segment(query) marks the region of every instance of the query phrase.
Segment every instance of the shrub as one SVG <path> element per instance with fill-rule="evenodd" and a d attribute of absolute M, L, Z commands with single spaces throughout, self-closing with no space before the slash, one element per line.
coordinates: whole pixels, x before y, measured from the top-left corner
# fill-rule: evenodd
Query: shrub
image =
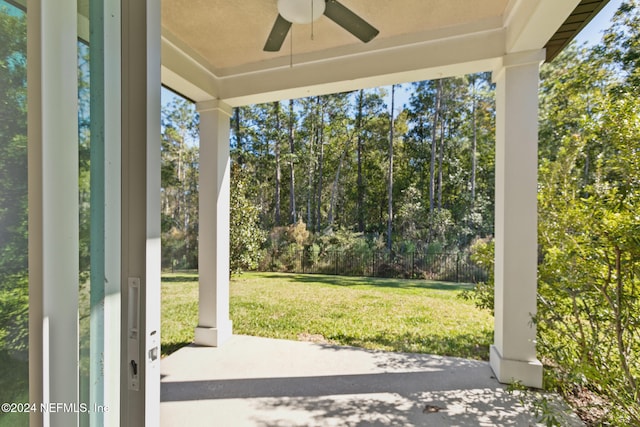
<path fill-rule="evenodd" d="M 495 245 L 493 240 L 480 239 L 471 245 L 471 260 L 486 272 L 487 276 L 487 281 L 477 283 L 471 290 L 464 290 L 460 295 L 462 299 L 473 301 L 478 308 L 490 310 L 493 315 L 494 309 L 494 279 Z"/>
<path fill-rule="evenodd" d="M 234 190 L 231 191 L 230 204 L 230 267 L 231 273 L 239 273 L 245 270 L 252 270 L 258 267 L 262 254 L 261 247 L 265 240 L 264 232 L 259 228 L 259 209 L 254 205 L 250 201 L 246 194 L 246 184 L 240 167 L 234 163 L 231 170 L 231 179 Z M 206 260 L 200 260 L 200 262 L 206 262 Z"/>

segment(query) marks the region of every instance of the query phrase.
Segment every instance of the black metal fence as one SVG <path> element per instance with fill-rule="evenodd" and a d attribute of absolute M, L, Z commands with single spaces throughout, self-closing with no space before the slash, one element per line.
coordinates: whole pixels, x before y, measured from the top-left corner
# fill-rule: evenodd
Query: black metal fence
<path fill-rule="evenodd" d="M 387 251 L 378 251 L 361 254 L 344 251 L 330 251 L 315 253 L 310 247 L 302 250 L 268 254 L 267 268 L 271 271 L 281 271 L 298 273 L 397 278 L 437 280 L 452 282 L 475 283 L 486 280 L 487 276 L 486 271 L 471 261 L 468 254 L 462 253 L 391 253 Z"/>

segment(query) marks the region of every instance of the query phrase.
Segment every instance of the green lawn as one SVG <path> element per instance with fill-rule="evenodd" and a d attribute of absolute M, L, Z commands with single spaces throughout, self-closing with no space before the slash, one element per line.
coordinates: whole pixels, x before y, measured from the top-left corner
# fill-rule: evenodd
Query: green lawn
<path fill-rule="evenodd" d="M 488 312 L 476 309 L 472 303 L 460 299 L 456 296 L 470 285 L 414 280 L 367 278 L 274 273 L 247 273 L 231 279 L 230 292 L 230 310 L 234 333 L 266 337 L 309 340 L 374 349 L 404 352 L 418 352 L 487 360 L 493 336 L 493 318 Z M 165 355 L 191 342 L 197 321 L 197 306 L 198 290 L 197 275 L 190 273 L 163 274 L 162 293 L 162 351 Z"/>

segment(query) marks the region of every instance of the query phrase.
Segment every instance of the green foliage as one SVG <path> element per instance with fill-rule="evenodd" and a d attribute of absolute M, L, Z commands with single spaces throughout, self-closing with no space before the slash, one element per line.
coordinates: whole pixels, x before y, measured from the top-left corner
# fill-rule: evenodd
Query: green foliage
<path fill-rule="evenodd" d="M 471 260 L 480 267 L 487 273 L 487 280 L 477 284 L 470 290 L 466 290 L 461 293 L 460 297 L 466 300 L 472 301 L 477 308 L 490 310 L 493 315 L 494 309 L 494 296 L 495 292 L 494 279 L 495 242 L 492 240 L 478 240 L 471 245 Z"/>
<path fill-rule="evenodd" d="M 26 358 L 28 351 L 28 277 L 24 274 L 17 274 L 4 278 L 0 285 L 0 351 L 8 351 L 12 354 L 18 355 L 23 358 Z"/>
<path fill-rule="evenodd" d="M 603 43 L 590 51 L 570 49 L 543 69 L 541 113 L 541 154 L 539 174 L 539 238 L 542 260 L 539 269 L 539 304 L 535 320 L 538 331 L 537 350 L 547 365 L 546 383 L 578 404 L 578 413 L 592 425 L 640 425 L 640 237 L 640 192 L 640 107 L 638 103 L 637 48 L 640 37 L 640 11 L 636 1 L 624 2 L 616 16 L 614 26 L 605 34 Z"/>
<path fill-rule="evenodd" d="M 637 96 L 640 95 L 640 56 L 638 53 L 640 49 L 640 15 L 638 11 L 639 4 L 637 0 L 624 0 L 613 18 L 613 25 L 604 35 L 603 42 L 597 52 L 607 58 L 609 62 L 615 64 L 616 69 L 623 77 L 625 90 L 629 90 Z"/>
<path fill-rule="evenodd" d="M 262 255 L 261 248 L 265 240 L 265 234 L 258 226 L 259 210 L 251 202 L 247 196 L 246 181 L 242 170 L 239 165 L 233 163 L 231 171 L 231 184 L 232 188 L 230 200 L 230 268 L 232 273 L 239 273 L 243 271 L 255 269 L 258 265 Z"/>
<path fill-rule="evenodd" d="M 634 96 L 618 96 L 605 100 L 607 114 L 596 131 L 600 140 L 607 143 L 605 150 L 616 154 L 612 156 L 599 156 L 589 179 L 593 184 L 583 185 L 583 172 L 577 165 L 585 155 L 586 142 L 580 138 L 565 138 L 554 162 L 544 162 L 541 166 L 540 208 L 542 212 L 539 231 L 544 247 L 544 262 L 540 267 L 539 295 L 540 301 L 536 320 L 539 332 L 539 349 L 559 366 L 558 373 L 568 384 L 575 384 L 578 377 L 583 386 L 593 387 L 610 401 L 610 417 L 629 423 L 639 423 L 640 333 L 639 271 L 640 265 L 640 224 L 636 208 L 640 205 L 640 195 L 637 190 L 640 179 L 638 136 L 640 132 L 640 109 Z"/>
<path fill-rule="evenodd" d="M 322 235 L 317 238 L 317 241 L 324 252 L 342 252 L 356 250 L 365 248 L 369 246 L 363 234 L 341 227 L 335 230 L 327 230 Z"/>

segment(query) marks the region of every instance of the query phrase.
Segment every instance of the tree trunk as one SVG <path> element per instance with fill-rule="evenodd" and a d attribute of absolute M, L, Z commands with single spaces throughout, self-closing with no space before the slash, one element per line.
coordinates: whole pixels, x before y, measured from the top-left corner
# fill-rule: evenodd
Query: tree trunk
<path fill-rule="evenodd" d="M 365 229 L 364 218 L 364 195 L 365 191 L 362 172 L 363 152 L 364 144 L 362 132 L 363 107 L 364 101 L 364 93 L 362 89 L 359 91 L 356 121 L 357 145 L 357 199 L 356 208 L 358 220 L 358 231 L 362 233 Z"/>
<path fill-rule="evenodd" d="M 392 236 L 393 214 L 393 150 L 394 128 L 394 112 L 395 90 L 395 85 L 392 85 L 391 94 L 390 128 L 389 135 L 389 161 L 388 184 L 388 212 L 387 235 L 387 247 L 390 252 L 392 249 Z"/>
<path fill-rule="evenodd" d="M 292 98 L 289 102 L 289 130 L 288 134 L 289 138 L 290 158 L 289 165 L 290 163 L 290 190 L 289 194 L 290 208 L 290 218 L 291 224 L 295 224 L 297 221 L 296 214 L 295 191 L 295 175 L 294 162 L 295 154 L 294 131 L 294 101 Z"/>
<path fill-rule="evenodd" d="M 308 165 L 307 172 L 308 176 L 307 187 L 307 224 L 309 228 L 312 228 L 312 210 L 313 188 L 314 161 L 314 146 L 317 140 L 317 134 L 318 130 L 316 105 L 313 105 L 312 114 L 311 127 L 309 142 Z"/>
<path fill-rule="evenodd" d="M 437 199 L 437 210 L 439 214 L 442 209 L 443 176 L 443 159 L 444 155 L 445 133 L 445 127 L 446 121 L 444 113 L 446 106 L 443 98 L 441 102 L 441 107 L 442 111 L 440 119 L 440 142 L 438 151 L 438 166 Z"/>
<path fill-rule="evenodd" d="M 276 167 L 275 174 L 275 225 L 279 226 L 281 222 L 281 176 L 280 153 L 279 135 L 280 127 L 280 102 L 273 102 L 274 109 L 275 121 L 276 125 L 274 143 L 274 150 Z"/>
<path fill-rule="evenodd" d="M 241 124 L 241 111 L 240 107 L 234 107 L 233 111 L 234 117 L 233 124 L 234 124 L 236 148 L 238 154 L 237 159 L 238 162 L 241 166 L 244 162 L 244 149 L 242 141 L 243 140 Z"/>
<path fill-rule="evenodd" d="M 437 129 L 439 117 L 441 97 L 442 83 L 440 79 L 438 81 L 432 125 L 431 146 L 430 180 L 429 199 L 429 211 L 431 220 L 433 220 L 433 215 L 435 203 L 435 169 L 437 145 Z"/>
<path fill-rule="evenodd" d="M 316 213 L 316 231 L 320 233 L 321 227 L 321 207 L 322 201 L 323 179 L 324 136 L 324 105 L 318 96 L 318 103 L 320 103 L 320 120 L 318 144 L 318 177 Z"/>
<path fill-rule="evenodd" d="M 334 180 L 332 186 L 330 200 L 330 204 L 328 214 L 328 222 L 329 226 L 332 226 L 334 221 L 334 214 L 337 196 L 341 169 L 344 161 L 345 156 L 348 150 L 346 147 L 340 158 L 338 166 Z"/>
<path fill-rule="evenodd" d="M 472 124 L 472 157 L 471 186 L 471 210 L 473 210 L 475 203 L 476 184 L 477 162 L 477 109 L 476 88 L 476 84 L 475 75 L 472 78 Z"/>

